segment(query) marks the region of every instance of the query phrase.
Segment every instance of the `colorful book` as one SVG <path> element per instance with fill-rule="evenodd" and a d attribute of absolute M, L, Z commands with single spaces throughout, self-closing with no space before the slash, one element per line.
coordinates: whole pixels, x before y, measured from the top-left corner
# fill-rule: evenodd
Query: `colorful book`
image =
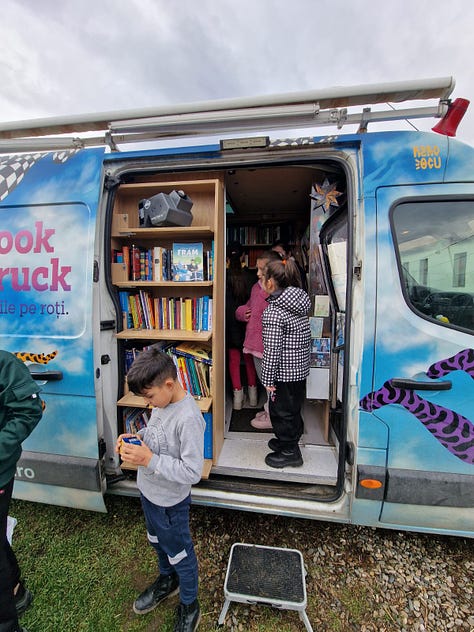
<path fill-rule="evenodd" d="M 207 412 L 202 414 L 205 421 L 204 442 L 204 459 L 213 459 L 213 438 L 212 417 L 212 413 Z"/>
<path fill-rule="evenodd" d="M 162 254 L 163 248 L 159 246 L 155 246 L 153 249 L 153 281 L 162 281 L 163 279 L 162 265 L 163 253 Z"/>
<path fill-rule="evenodd" d="M 211 352 L 209 347 L 203 344 L 184 341 L 174 347 L 175 352 L 179 355 L 182 355 L 186 357 L 190 357 L 194 359 L 209 365 L 212 364 Z"/>
<path fill-rule="evenodd" d="M 204 259 L 203 252 L 203 243 L 173 243 L 172 254 L 172 277 L 174 281 L 202 281 L 204 278 L 204 270 L 203 263 Z"/>
<path fill-rule="evenodd" d="M 130 251 L 131 280 L 135 281 L 139 281 L 141 277 L 141 268 L 140 249 L 137 245 L 132 245 Z"/>

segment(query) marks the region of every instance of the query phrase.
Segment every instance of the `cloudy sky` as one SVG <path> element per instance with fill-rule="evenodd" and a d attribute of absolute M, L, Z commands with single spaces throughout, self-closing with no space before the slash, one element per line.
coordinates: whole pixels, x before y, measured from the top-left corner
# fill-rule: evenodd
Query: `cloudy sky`
<path fill-rule="evenodd" d="M 453 75 L 457 81 L 453 97 L 466 97 L 473 102 L 458 131 L 458 137 L 474 145 L 474 67 L 472 56 L 474 21 L 474 2 L 470 0 L 385 0 L 381 2 L 374 0 L 2 0 L 0 28 L 0 120 L 8 120 L 168 105 L 188 102 L 393 81 L 400 81 Z M 416 123 L 421 129 L 429 129 L 433 122 Z"/>

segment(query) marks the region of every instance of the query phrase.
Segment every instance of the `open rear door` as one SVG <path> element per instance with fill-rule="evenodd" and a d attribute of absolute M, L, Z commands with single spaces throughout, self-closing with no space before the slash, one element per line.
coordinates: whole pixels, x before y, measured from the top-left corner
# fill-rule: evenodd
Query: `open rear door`
<path fill-rule="evenodd" d="M 41 396 L 46 405 L 43 419 L 23 445 L 23 454 L 18 464 L 14 497 L 33 501 L 103 511 L 103 480 L 96 408 L 92 315 L 95 222 L 98 204 L 103 149 L 0 157 L 0 347 L 19 355 L 42 388 Z"/>

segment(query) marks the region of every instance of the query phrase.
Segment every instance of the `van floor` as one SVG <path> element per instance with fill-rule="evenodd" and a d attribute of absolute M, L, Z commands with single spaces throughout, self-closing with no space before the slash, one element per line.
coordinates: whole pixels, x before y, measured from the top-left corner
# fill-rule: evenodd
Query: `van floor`
<path fill-rule="evenodd" d="M 337 449 L 323 438 L 322 408 L 306 403 L 303 410 L 303 416 L 305 423 L 305 433 L 300 440 L 300 447 L 304 461 L 303 466 L 278 469 L 267 466 L 264 459 L 269 452 L 268 441 L 274 436 L 271 432 L 253 429 L 249 422 L 263 406 L 255 408 L 245 408 L 240 411 L 232 411 L 230 399 L 226 407 L 227 430 L 224 439 L 224 443 L 217 462 L 212 469 L 213 473 L 226 475 L 274 480 L 278 480 L 325 485 L 337 485 Z"/>

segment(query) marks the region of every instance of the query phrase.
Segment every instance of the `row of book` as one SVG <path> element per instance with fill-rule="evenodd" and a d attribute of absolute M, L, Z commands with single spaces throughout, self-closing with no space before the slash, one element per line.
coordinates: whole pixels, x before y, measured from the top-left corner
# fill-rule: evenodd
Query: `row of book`
<path fill-rule="evenodd" d="M 151 412 L 150 409 L 137 408 L 131 407 L 126 407 L 123 411 L 124 428 L 125 432 L 135 434 L 143 428 L 147 426 Z"/>
<path fill-rule="evenodd" d="M 122 314 L 122 323 L 123 329 L 149 329 L 199 331 L 212 331 L 212 318 L 213 300 L 210 296 L 194 297 L 154 297 L 146 290 L 140 290 L 135 293 L 128 291 L 118 291 Z"/>
<path fill-rule="evenodd" d="M 214 241 L 210 250 L 205 250 L 203 243 L 173 243 L 171 249 L 160 246 L 155 246 L 148 248 L 135 245 L 123 245 L 121 249 L 114 249 L 113 254 L 113 263 L 124 263 L 128 276 L 128 280 L 135 281 L 174 281 L 179 282 L 188 281 L 212 281 L 214 276 Z"/>
<path fill-rule="evenodd" d="M 273 243 L 280 240 L 294 242 L 293 228 L 289 225 L 273 224 L 261 224 L 259 225 L 254 225 L 240 226 L 228 225 L 226 229 L 226 243 L 230 243 L 234 241 L 238 241 L 243 245 L 255 245 L 268 244 L 269 246 Z"/>

